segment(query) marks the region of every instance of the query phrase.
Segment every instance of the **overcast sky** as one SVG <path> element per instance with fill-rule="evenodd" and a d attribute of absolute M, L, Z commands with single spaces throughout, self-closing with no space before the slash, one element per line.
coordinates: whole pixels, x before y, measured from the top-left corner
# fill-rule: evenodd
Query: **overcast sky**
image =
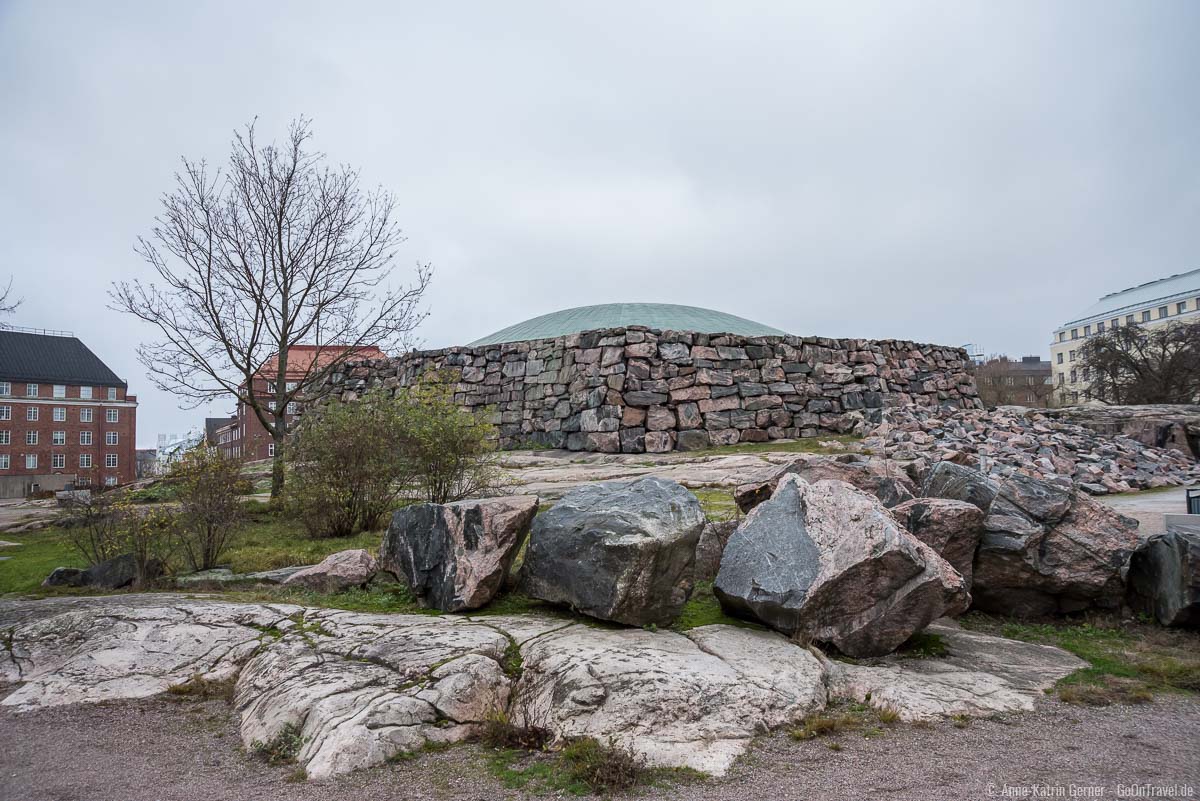
<path fill-rule="evenodd" d="M 396 193 L 407 240 L 397 255 L 397 280 L 422 261 L 436 269 L 421 337 L 429 347 L 464 343 L 527 317 L 578 305 L 624 301 L 674 302 L 720 309 L 800 334 L 905 338 L 951 344 L 980 343 L 986 352 L 1047 355 L 1051 330 L 1105 293 L 1200 266 L 1200 3 L 1155 1 L 866 3 L 529 3 L 65 2 L 0 0 L 0 271 L 26 300 L 10 323 L 74 331 L 140 395 L 138 445 L 199 424 L 206 410 L 181 410 L 176 398 L 152 389 L 133 351 L 152 331 L 105 307 L 110 282 L 149 273 L 132 249 L 137 236 L 148 232 L 182 155 L 224 162 L 233 130 L 258 115 L 261 133 L 277 138 L 297 114 L 313 118 L 316 147 Z"/>

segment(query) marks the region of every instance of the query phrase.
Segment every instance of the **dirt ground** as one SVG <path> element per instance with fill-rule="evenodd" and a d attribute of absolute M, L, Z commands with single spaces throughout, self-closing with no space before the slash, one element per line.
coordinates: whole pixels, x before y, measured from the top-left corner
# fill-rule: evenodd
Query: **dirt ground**
<path fill-rule="evenodd" d="M 685 799 L 841 799 L 857 801 L 870 796 L 903 799 L 976 799 L 1018 797 L 1031 786 L 1061 787 L 1068 798 L 1073 786 L 1105 786 L 1104 798 L 1117 797 L 1118 785 L 1190 786 L 1193 799 L 1200 790 L 1200 699 L 1164 696 L 1147 706 L 1083 708 L 1046 700 L 1036 712 L 975 721 L 960 730 L 947 721 L 928 728 L 899 724 L 870 739 L 857 732 L 796 743 L 783 732 L 761 739 L 727 777 L 640 790 L 639 796 Z M 64 707 L 20 715 L 0 711 L 0 799 L 6 801 L 232 801 L 292 800 L 383 801 L 387 799 L 517 799 L 529 796 L 505 788 L 489 773 L 483 749 L 471 744 L 319 783 L 292 781 L 292 767 L 270 767 L 241 751 L 233 714 L 223 701 L 198 702 L 167 698 Z"/>

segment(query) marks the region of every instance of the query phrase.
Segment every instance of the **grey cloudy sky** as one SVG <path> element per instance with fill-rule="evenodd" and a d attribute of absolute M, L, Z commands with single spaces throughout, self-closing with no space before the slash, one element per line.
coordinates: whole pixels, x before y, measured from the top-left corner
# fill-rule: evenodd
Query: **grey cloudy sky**
<path fill-rule="evenodd" d="M 1200 266 L 1200 4 L 1189 0 L 847 3 L 546 2 L 372 3 L 65 2 L 0 0 L 0 277 L 11 272 L 25 301 L 12 323 L 76 331 L 141 397 L 139 445 L 197 423 L 204 410 L 187 411 L 149 385 L 132 349 L 152 332 L 104 307 L 109 282 L 148 272 L 132 251 L 136 236 L 148 232 L 181 154 L 223 162 L 232 130 L 258 115 L 262 132 L 280 136 L 296 114 L 313 118 L 317 147 L 397 193 L 407 241 L 398 254 L 398 279 L 419 260 L 437 269 L 422 337 L 428 347 L 463 343 L 523 318 L 567 307 L 613 301 L 668 301 L 722 309 L 800 334 L 907 338 L 953 344 L 979 342 L 987 352 L 1047 353 L 1051 329 L 1108 291 Z"/>

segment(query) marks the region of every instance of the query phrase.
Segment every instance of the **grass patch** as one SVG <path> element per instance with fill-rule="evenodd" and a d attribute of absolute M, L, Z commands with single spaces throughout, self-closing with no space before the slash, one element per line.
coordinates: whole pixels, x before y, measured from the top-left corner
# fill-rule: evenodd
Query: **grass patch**
<path fill-rule="evenodd" d="M 289 723 L 284 726 L 276 736 L 266 743 L 256 740 L 251 743 L 251 750 L 255 755 L 269 764 L 274 765 L 292 764 L 305 741 L 300 732 L 300 728 L 294 724 Z"/>
<path fill-rule="evenodd" d="M 966 628 L 1025 641 L 1055 645 L 1085 660 L 1090 665 L 1059 681 L 1055 690 L 1065 702 L 1101 705 L 1116 703 L 1146 703 L 1156 692 L 1175 692 L 1192 693 L 1200 691 L 1200 634 L 1180 629 L 1168 629 L 1149 623 L 1095 617 L 1083 620 L 1040 623 L 1004 620 L 979 613 L 971 613 L 958 620 Z"/>
<path fill-rule="evenodd" d="M 661 783 L 675 777 L 690 779 L 695 772 L 660 771 L 646 768 L 643 762 L 626 749 L 591 738 L 576 738 L 567 742 L 558 753 L 533 752 L 510 748 L 498 749 L 489 755 L 487 763 L 490 771 L 506 789 L 523 790 L 534 793 L 556 793 L 580 796 L 630 790 L 638 786 Z"/>
<path fill-rule="evenodd" d="M 185 682 L 171 686 L 167 689 L 167 693 L 174 697 L 200 701 L 214 700 L 218 699 L 223 701 L 228 705 L 233 703 L 236 678 L 230 677 L 219 680 L 206 679 L 197 673 Z"/>
<path fill-rule="evenodd" d="M 699 500 L 706 516 L 709 521 L 720 521 L 733 520 L 740 516 L 740 511 L 734 499 L 732 488 L 699 488 L 691 491 Z"/>
<path fill-rule="evenodd" d="M 897 649 L 897 656 L 904 658 L 912 658 L 916 659 L 935 658 L 946 656 L 948 652 L 948 647 L 944 638 L 937 634 L 922 631 L 915 634 Z"/>
<path fill-rule="evenodd" d="M 839 701 L 832 703 L 820 712 L 809 715 L 796 727 L 789 731 L 789 735 L 793 740 L 801 741 L 852 733 L 857 733 L 867 738 L 885 734 L 884 726 L 891 726 L 901 721 L 897 708 L 887 704 L 873 705 L 868 703 Z"/>
<path fill-rule="evenodd" d="M 699 457 L 713 455 L 772 453 L 805 453 L 822 454 L 841 453 L 846 451 L 848 446 L 861 441 L 861 438 L 850 435 L 820 434 L 814 437 L 790 441 L 777 441 L 762 443 L 741 443 L 688 452 L 688 457 Z M 838 445 L 831 447 L 820 443 L 834 442 Z"/>
<path fill-rule="evenodd" d="M 21 543 L 17 546 L 0 549 L 0 555 L 12 557 L 0 562 L 0 593 L 25 593 L 42 591 L 41 582 L 58 566 L 85 568 L 88 564 L 74 548 L 64 529 L 57 526 L 32 532 L 0 535 L 0 539 Z"/>
<path fill-rule="evenodd" d="M 692 594 L 680 615 L 670 628 L 675 631 L 681 632 L 706 625 L 723 624 L 749 628 L 762 628 L 757 625 L 726 614 L 712 590 L 712 582 L 696 582 Z"/>

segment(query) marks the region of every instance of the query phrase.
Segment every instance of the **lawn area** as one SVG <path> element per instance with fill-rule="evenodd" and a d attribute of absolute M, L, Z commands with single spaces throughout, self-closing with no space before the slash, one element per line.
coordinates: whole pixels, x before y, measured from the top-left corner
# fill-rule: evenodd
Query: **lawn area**
<path fill-rule="evenodd" d="M 261 511 L 252 513 L 249 523 L 236 539 L 222 561 L 236 572 L 252 572 L 302 564 L 312 564 L 337 551 L 355 548 L 365 548 L 376 553 L 382 538 L 382 532 L 367 532 L 348 538 L 310 539 L 301 525 L 283 516 Z M 41 582 L 57 566 L 86 567 L 86 562 L 73 546 L 68 531 L 57 526 L 39 531 L 4 535 L 3 539 L 19 543 L 16 547 L 4 548 L 0 555 L 12 557 L 0 562 L 0 594 L 42 592 Z"/>
<path fill-rule="evenodd" d="M 693 494 L 697 497 L 708 520 L 713 521 L 731 520 L 739 516 L 740 512 L 734 499 L 732 488 L 705 487 L 692 490 Z"/>
<path fill-rule="evenodd" d="M 971 613 L 958 620 L 965 628 L 1025 641 L 1055 645 L 1087 661 L 1091 665 L 1061 680 L 1055 688 L 1061 699 L 1068 702 L 1101 705 L 1116 702 L 1146 702 L 1157 692 L 1200 692 L 1200 633 L 1179 629 L 1169 629 L 1147 622 L 1099 618 L 1087 620 L 1040 623 L 1007 620 L 979 613 Z"/>

